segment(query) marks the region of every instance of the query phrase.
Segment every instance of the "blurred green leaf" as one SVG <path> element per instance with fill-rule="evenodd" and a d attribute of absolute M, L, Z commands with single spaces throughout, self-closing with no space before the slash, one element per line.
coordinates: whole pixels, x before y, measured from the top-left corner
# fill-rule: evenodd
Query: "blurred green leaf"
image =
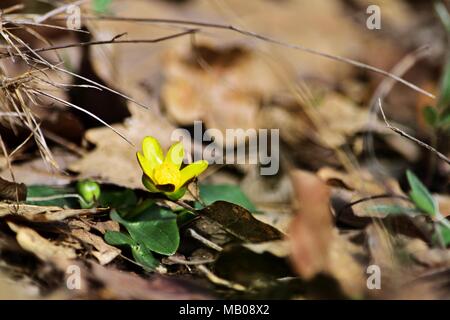
<path fill-rule="evenodd" d="M 441 242 L 442 241 L 445 246 L 448 246 L 450 243 L 450 228 L 442 224 L 437 224 L 436 227 L 436 231 L 432 238 L 432 241 L 436 244 L 440 244 Z"/>
<path fill-rule="evenodd" d="M 444 118 L 439 119 L 438 127 L 439 126 L 443 128 L 445 128 L 450 127 L 450 113 L 449 115 L 442 117 Z"/>
<path fill-rule="evenodd" d="M 449 107 L 450 103 L 450 56 L 447 60 L 443 73 L 441 81 L 440 95 L 439 99 L 439 103 L 438 105 L 440 109 L 444 109 Z"/>
<path fill-rule="evenodd" d="M 410 198 L 420 210 L 432 216 L 436 216 L 438 213 L 438 206 L 435 200 L 431 194 L 428 190 L 416 176 L 412 172 L 408 170 L 407 173 L 407 177 L 411 190 L 409 194 Z"/>
<path fill-rule="evenodd" d="M 55 187 L 43 185 L 35 185 L 33 186 L 28 186 L 27 197 L 27 204 L 43 206 L 53 206 L 75 208 L 79 208 L 79 199 L 73 194 L 76 194 L 75 189 L 66 187 L 63 188 L 59 187 Z"/>
<path fill-rule="evenodd" d="M 112 1 L 113 0 L 94 0 L 93 3 L 93 7 L 96 12 L 102 14 L 107 13 L 109 10 L 109 6 L 111 5 Z"/>
<path fill-rule="evenodd" d="M 240 206 L 252 212 L 258 211 L 254 205 L 242 191 L 239 186 L 223 184 L 224 185 L 200 185 L 200 198 L 204 201 L 206 205 L 210 205 L 215 202 L 220 200 L 229 202 Z M 202 207 L 200 204 L 196 204 L 196 208 L 199 209 Z"/>
<path fill-rule="evenodd" d="M 432 127 L 436 126 L 439 116 L 436 109 L 434 107 L 428 106 L 423 109 L 423 115 L 428 125 L 429 125 Z"/>
<path fill-rule="evenodd" d="M 155 204 L 148 208 L 137 217 L 131 220 L 126 220 L 120 216 L 116 210 L 111 211 L 111 219 L 116 221 L 123 225 L 128 231 L 133 239 L 140 244 L 144 245 L 149 250 L 166 255 L 171 255 L 175 253 L 178 248 L 180 240 L 179 232 L 176 219 L 177 217 L 174 213 L 167 209 L 158 206 Z"/>

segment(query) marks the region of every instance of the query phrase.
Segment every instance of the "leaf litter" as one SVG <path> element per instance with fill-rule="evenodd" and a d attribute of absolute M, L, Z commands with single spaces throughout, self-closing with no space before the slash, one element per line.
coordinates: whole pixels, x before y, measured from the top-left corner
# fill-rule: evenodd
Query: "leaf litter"
<path fill-rule="evenodd" d="M 356 28 L 368 2 L 360 0 L 350 6 L 347 1 L 325 2 L 247 3 L 231 0 L 219 6 L 210 3 L 189 1 L 184 5 L 163 2 L 111 1 L 96 6 L 82 5 L 84 29 L 73 35 L 60 24 L 64 6 L 50 14 L 25 14 L 6 11 L 0 34 L 6 43 L 1 56 L 2 148 L 0 191 L 0 288 L 9 288 L 8 278 L 22 279 L 9 296 L 118 299 L 307 298 L 441 298 L 450 296 L 444 280 L 449 267 L 448 172 L 448 130 L 433 127 L 448 114 L 443 91 L 438 104 L 423 87 L 436 94 L 440 79 L 432 75 L 443 55 L 439 48 L 412 66 L 422 72 L 412 72 L 407 81 L 386 70 L 426 40 L 418 35 L 401 36 L 407 29 L 440 30 L 438 24 L 428 25 L 431 10 L 417 10 L 406 1 L 380 2 L 391 32 L 383 35 Z M 176 128 L 190 129 L 195 121 L 203 121 L 205 129 L 280 129 L 281 172 L 272 177 L 259 176 L 257 165 L 211 165 L 207 172 L 191 183 L 185 197 L 173 201 L 162 194 L 147 194 L 135 153 L 144 136 L 154 136 L 165 151 L 172 144 L 171 135 Z M 382 76 L 404 83 L 405 87 L 395 86 L 383 100 L 391 131 L 380 118 L 369 121 L 371 100 Z M 67 292 L 65 274 L 69 266 L 80 268 L 83 290 Z M 382 268 L 382 290 L 372 291 L 367 285 L 367 270 L 372 264 Z M 80 194 L 76 186 L 87 179 L 99 188 L 96 194 Z M 431 145 L 429 149 L 404 139 L 408 131 Z M 88 32 L 92 41 L 84 46 L 75 42 Z M 16 34 L 11 24 L 26 31 L 26 36 Z M 116 14 L 99 20 L 97 12 Z M 424 102 L 442 109 L 431 112 Z M 216 142 L 229 147 L 230 140 Z M 152 12 L 153 17 L 142 16 L 142 12 Z M 108 99 L 99 92 L 109 91 Z M 217 21 L 214 25 L 199 21 Z"/>

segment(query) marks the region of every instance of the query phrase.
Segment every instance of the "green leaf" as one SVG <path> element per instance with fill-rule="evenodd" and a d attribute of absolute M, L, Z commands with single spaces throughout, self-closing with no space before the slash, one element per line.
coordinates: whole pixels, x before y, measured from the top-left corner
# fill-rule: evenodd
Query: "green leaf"
<path fill-rule="evenodd" d="M 112 231 L 108 230 L 105 234 L 104 238 L 107 243 L 111 245 L 117 246 L 122 245 L 128 245 L 133 246 L 131 245 L 136 245 L 136 242 L 129 236 L 121 232 L 117 231 Z"/>
<path fill-rule="evenodd" d="M 229 202 L 240 206 L 252 212 L 258 211 L 254 205 L 242 191 L 239 186 L 223 184 L 224 185 L 200 185 L 200 196 L 207 206 L 219 200 Z M 201 209 L 200 205 L 196 203 L 196 209 Z"/>
<path fill-rule="evenodd" d="M 444 129 L 448 127 L 450 127 L 450 113 L 449 115 L 442 117 L 444 118 L 439 119 L 438 126 L 444 128 Z"/>
<path fill-rule="evenodd" d="M 115 231 L 107 231 L 105 235 L 105 240 L 108 244 L 116 246 L 126 245 L 130 246 L 133 257 L 137 263 L 141 265 L 144 269 L 148 271 L 152 271 L 159 265 L 159 261 L 154 257 L 147 247 L 143 245 L 138 243 L 129 236 L 121 232 Z"/>
<path fill-rule="evenodd" d="M 106 13 L 109 9 L 109 7 L 112 2 L 112 0 L 94 0 L 93 2 L 93 6 L 95 11 L 102 14 Z"/>
<path fill-rule="evenodd" d="M 151 251 L 148 250 L 146 246 L 137 244 L 132 246 L 131 247 L 133 257 L 137 263 L 139 263 L 144 269 L 148 271 L 152 271 L 159 265 L 159 261 L 152 255 Z"/>
<path fill-rule="evenodd" d="M 75 208 L 79 208 L 79 199 L 74 196 L 72 197 L 65 197 L 66 195 L 75 193 L 75 190 L 71 188 L 66 188 L 56 187 L 41 185 L 28 186 L 27 197 L 27 204 L 43 206 L 53 206 Z M 47 201 L 43 199 L 48 198 Z"/>
<path fill-rule="evenodd" d="M 442 224 L 437 224 L 435 233 L 432 238 L 433 243 L 437 244 L 441 243 L 441 239 L 445 246 L 448 246 L 450 243 L 450 229 L 446 226 Z"/>
<path fill-rule="evenodd" d="M 442 77 L 441 82 L 440 95 L 439 102 L 438 106 L 441 108 L 447 108 L 450 103 L 450 56 L 448 56 L 444 71 Z"/>
<path fill-rule="evenodd" d="M 179 232 L 176 219 L 177 217 L 174 213 L 169 210 L 155 205 L 149 207 L 136 218 L 131 220 L 126 220 L 119 215 L 115 210 L 111 212 L 111 219 L 112 219 L 122 224 L 128 231 L 133 239 L 137 242 L 144 245 L 148 249 L 157 253 L 165 255 L 171 255 L 175 253 L 178 248 L 180 240 Z"/>
<path fill-rule="evenodd" d="M 408 170 L 407 173 L 407 177 L 411 190 L 409 194 L 410 198 L 420 210 L 432 216 L 436 216 L 439 212 L 437 203 L 428 190 L 416 176 L 412 172 Z"/>
<path fill-rule="evenodd" d="M 439 116 L 436 109 L 430 106 L 428 106 L 423 109 L 423 115 L 427 123 L 432 127 L 434 127 L 436 124 L 438 120 Z"/>
<path fill-rule="evenodd" d="M 102 191 L 100 197 L 99 202 L 102 207 L 108 207 L 122 211 L 127 211 L 133 209 L 137 204 L 137 197 L 133 190 L 129 189 L 122 190 L 110 190 Z"/>

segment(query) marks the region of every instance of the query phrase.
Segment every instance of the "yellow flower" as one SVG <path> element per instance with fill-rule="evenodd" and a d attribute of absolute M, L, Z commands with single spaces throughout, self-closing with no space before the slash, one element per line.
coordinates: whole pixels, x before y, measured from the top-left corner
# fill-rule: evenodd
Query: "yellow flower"
<path fill-rule="evenodd" d="M 142 146 L 142 152 L 137 152 L 138 161 L 143 171 L 143 175 L 142 180 L 145 187 L 151 192 L 157 193 L 161 192 L 165 194 L 170 198 L 175 200 L 181 198 L 186 191 L 186 185 L 194 178 L 201 174 L 208 166 L 208 162 L 204 160 L 197 161 L 188 165 L 180 170 L 181 165 L 184 157 L 184 149 L 182 143 L 178 142 L 172 145 L 168 151 L 165 158 L 161 147 L 158 141 L 153 137 L 148 136 L 143 139 Z"/>

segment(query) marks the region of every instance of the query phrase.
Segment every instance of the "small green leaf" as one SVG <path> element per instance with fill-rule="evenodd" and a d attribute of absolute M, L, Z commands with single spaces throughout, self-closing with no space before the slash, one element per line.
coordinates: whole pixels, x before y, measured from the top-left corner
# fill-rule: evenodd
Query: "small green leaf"
<path fill-rule="evenodd" d="M 136 245 L 136 242 L 129 236 L 121 232 L 108 230 L 105 234 L 104 238 L 107 243 L 111 245 L 117 246 L 122 245 L 128 245 L 133 246 L 131 245 Z"/>
<path fill-rule="evenodd" d="M 416 176 L 412 172 L 408 170 L 407 173 L 407 177 L 411 190 L 409 194 L 410 198 L 420 210 L 432 216 L 436 216 L 439 212 L 437 203 L 428 190 Z"/>
<path fill-rule="evenodd" d="M 131 247 L 133 257 L 137 263 L 139 263 L 145 270 L 149 271 L 153 271 L 159 264 L 159 262 L 146 247 L 147 246 L 137 244 L 132 246 Z"/>
<path fill-rule="evenodd" d="M 174 213 L 169 210 L 156 205 L 152 205 L 143 212 L 136 218 L 131 220 L 126 220 L 119 215 L 115 210 L 111 212 L 111 219 L 121 223 L 128 231 L 133 239 L 137 242 L 144 245 L 147 249 L 163 255 L 171 255 L 175 253 L 178 248 L 180 240 L 179 232 L 176 219 L 177 217 Z"/>
<path fill-rule="evenodd" d="M 434 127 L 436 124 L 438 120 L 439 116 L 436 109 L 430 106 L 428 106 L 423 109 L 423 115 L 427 123 L 432 127 Z"/>
<path fill-rule="evenodd" d="M 207 206 L 217 201 L 226 201 L 240 206 L 252 212 L 258 211 L 254 205 L 242 191 L 239 186 L 223 184 L 224 185 L 200 185 L 200 196 Z M 196 209 L 201 209 L 201 204 L 196 204 Z"/>

